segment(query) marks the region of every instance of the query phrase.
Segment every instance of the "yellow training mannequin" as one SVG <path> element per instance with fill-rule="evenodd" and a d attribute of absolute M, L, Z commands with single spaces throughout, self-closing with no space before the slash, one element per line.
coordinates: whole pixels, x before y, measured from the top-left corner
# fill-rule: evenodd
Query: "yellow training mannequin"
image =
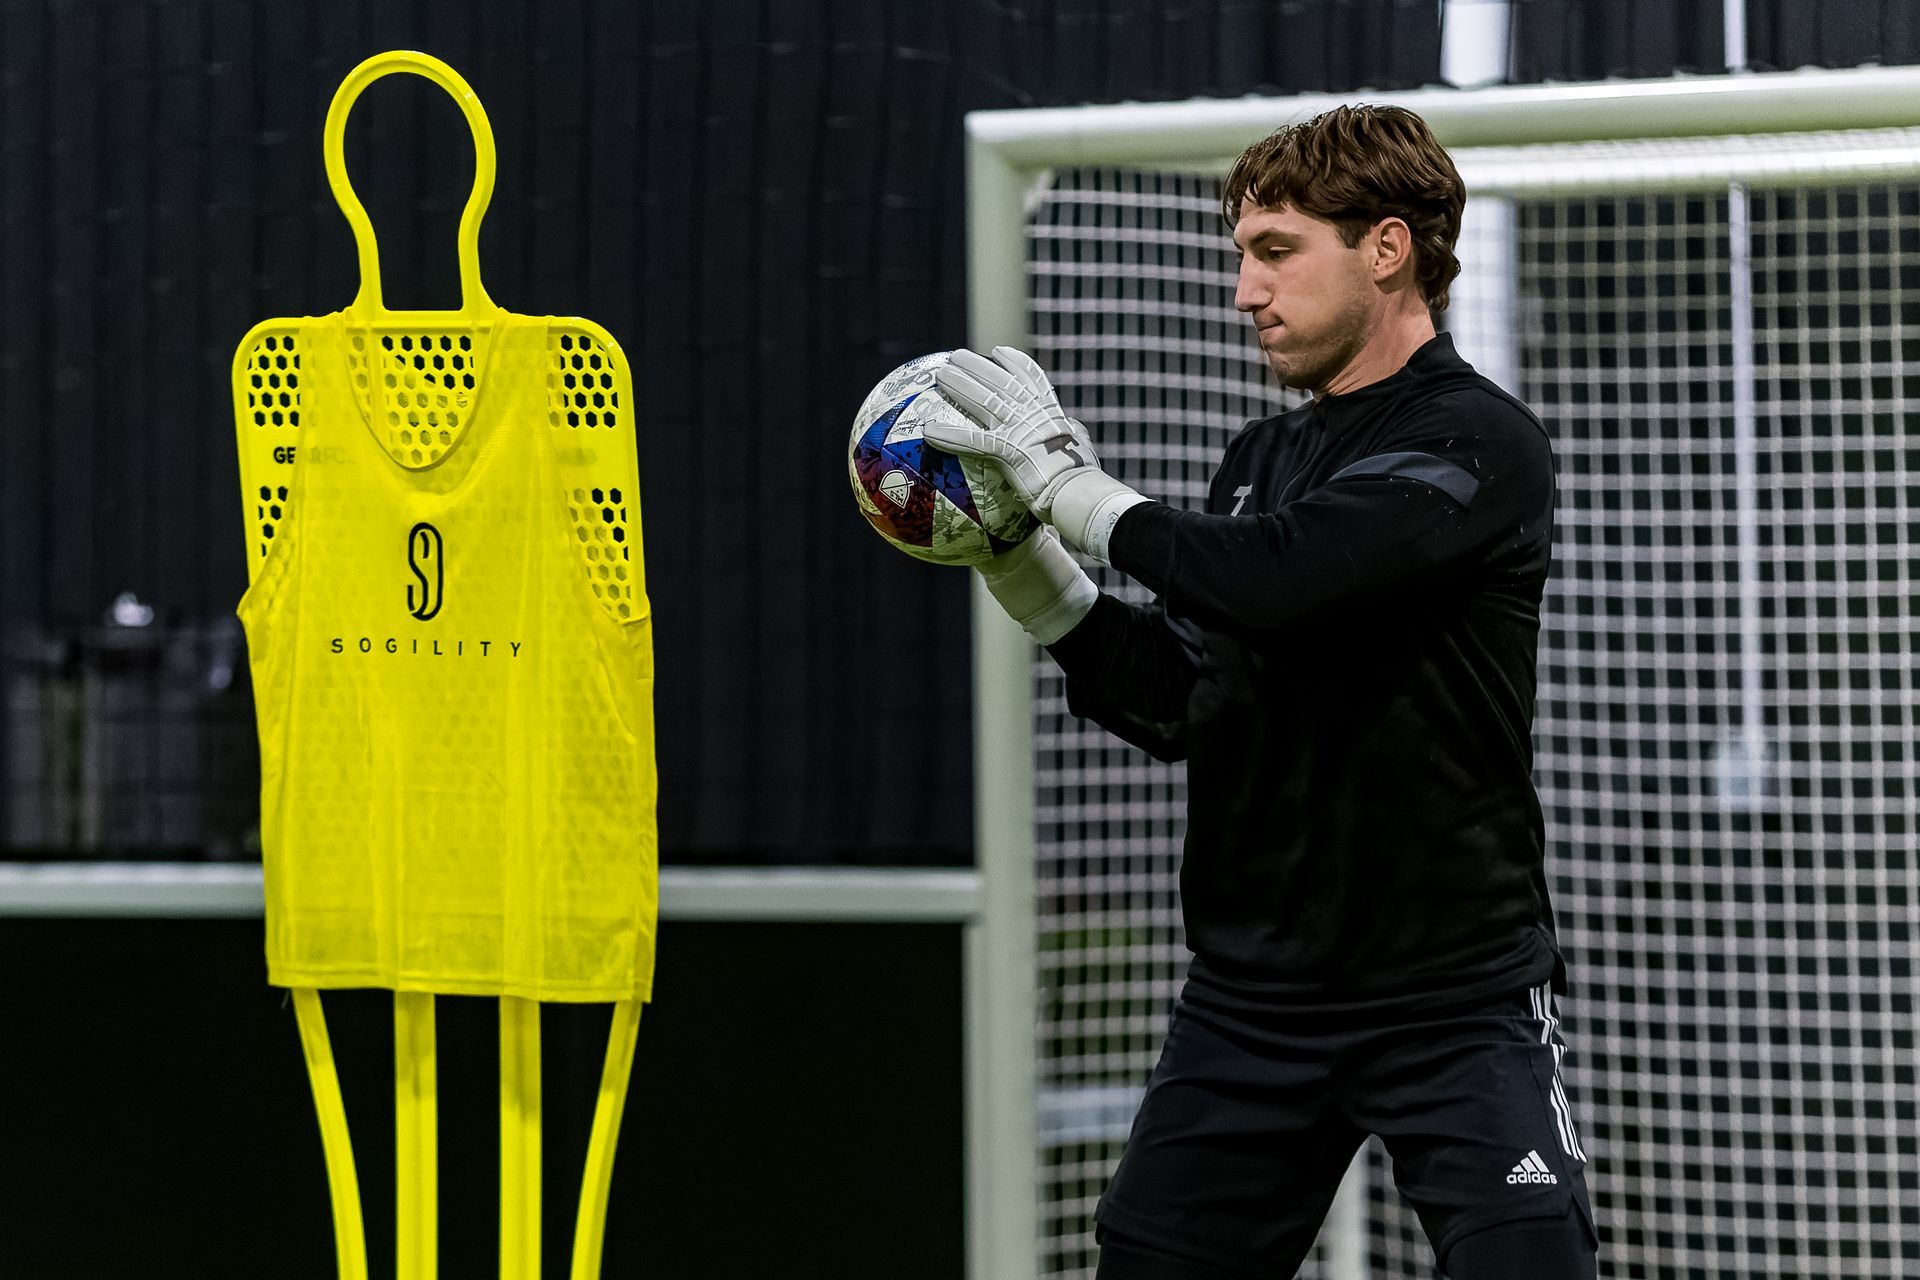
<path fill-rule="evenodd" d="M 501 1276 L 537 1278 L 540 1268 L 540 1000 L 612 1001 L 615 1008 L 575 1228 L 573 1280 L 598 1276 L 608 1187 L 641 1004 L 650 996 L 657 892 L 651 690 L 651 619 L 645 591 L 630 375 L 619 346 L 591 321 L 515 315 L 495 307 L 481 284 L 476 245 L 496 166 L 490 126 L 470 87 L 446 65 L 422 53 L 394 52 L 367 59 L 340 86 L 325 121 L 324 152 L 331 186 L 354 231 L 362 274 L 359 294 L 342 313 L 261 322 L 242 341 L 232 369 L 251 584 L 239 610 L 248 630 L 261 737 L 270 981 L 293 988 L 326 1153 L 342 1280 L 367 1274 L 351 1146 L 318 995 L 319 987 L 390 987 L 394 999 L 398 1274 L 406 1280 L 437 1273 L 437 1092 L 433 992 L 501 998 Z M 446 312 L 385 310 L 373 229 L 345 173 L 346 115 L 369 83 L 399 71 L 424 76 L 455 97 L 476 139 L 476 177 L 458 232 L 461 308 Z"/>

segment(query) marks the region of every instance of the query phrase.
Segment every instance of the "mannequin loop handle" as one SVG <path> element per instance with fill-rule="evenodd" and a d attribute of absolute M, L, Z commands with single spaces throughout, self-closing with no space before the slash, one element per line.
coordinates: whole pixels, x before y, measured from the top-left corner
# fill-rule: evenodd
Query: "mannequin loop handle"
<path fill-rule="evenodd" d="M 346 170 L 344 143 L 347 118 L 356 101 L 369 85 L 390 74 L 404 73 L 419 75 L 443 88 L 457 102 L 473 134 L 475 150 L 475 182 L 459 223 L 457 246 L 462 295 L 460 314 L 471 320 L 491 316 L 496 309 L 481 283 L 477 251 L 479 228 L 493 191 L 496 167 L 494 139 L 486 113 L 467 82 L 445 62 L 421 52 L 398 50 L 372 56 L 354 68 L 336 91 L 326 117 L 323 139 L 324 160 L 332 192 L 354 232 L 362 282 L 350 309 L 365 318 L 384 313 L 376 238 L 367 212 L 352 187 Z"/>

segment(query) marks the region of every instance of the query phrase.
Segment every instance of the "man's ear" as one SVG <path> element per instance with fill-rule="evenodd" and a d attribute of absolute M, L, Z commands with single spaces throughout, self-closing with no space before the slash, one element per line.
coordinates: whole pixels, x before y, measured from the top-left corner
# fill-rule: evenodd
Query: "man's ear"
<path fill-rule="evenodd" d="M 1408 224 L 1400 217 L 1388 217 L 1376 225 L 1371 232 L 1375 250 L 1374 277 L 1376 283 L 1384 282 L 1411 264 L 1413 259 L 1412 233 Z"/>

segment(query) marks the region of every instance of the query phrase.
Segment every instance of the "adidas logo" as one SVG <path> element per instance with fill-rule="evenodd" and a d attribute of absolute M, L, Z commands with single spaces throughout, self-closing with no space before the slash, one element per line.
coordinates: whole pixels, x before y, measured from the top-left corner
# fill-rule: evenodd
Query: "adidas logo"
<path fill-rule="evenodd" d="M 1530 1150 L 1527 1155 L 1506 1177 L 1506 1181 L 1509 1185 L 1532 1184 L 1550 1184 L 1557 1185 L 1559 1180 L 1546 1165 L 1536 1150 Z"/>

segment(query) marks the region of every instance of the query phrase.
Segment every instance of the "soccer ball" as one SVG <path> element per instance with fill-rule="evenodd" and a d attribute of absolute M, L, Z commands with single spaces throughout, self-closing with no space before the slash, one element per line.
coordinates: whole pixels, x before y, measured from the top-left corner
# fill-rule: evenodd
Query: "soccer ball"
<path fill-rule="evenodd" d="M 911 360 L 884 377 L 860 406 L 851 433 L 848 468 L 850 481 L 861 512 L 877 532 L 895 547 L 920 559 L 938 564 L 974 565 L 1015 546 L 1032 533 L 1037 524 L 994 461 L 944 452 L 923 441 L 921 425 L 929 421 L 966 422 L 963 412 L 942 396 L 934 384 L 935 371 L 947 362 L 950 353 L 940 352 Z"/>

